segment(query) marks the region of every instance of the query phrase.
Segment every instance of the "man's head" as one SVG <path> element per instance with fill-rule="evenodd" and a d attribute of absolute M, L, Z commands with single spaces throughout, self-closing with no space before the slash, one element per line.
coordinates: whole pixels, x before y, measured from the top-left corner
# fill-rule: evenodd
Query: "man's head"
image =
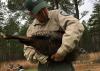
<path fill-rule="evenodd" d="M 32 16 L 36 18 L 38 19 L 36 20 L 40 20 L 38 21 L 43 22 L 43 20 L 46 20 L 48 16 L 48 11 L 47 10 L 48 4 L 43 0 L 26 0 L 25 7 L 26 5 L 27 10 L 29 10 L 31 15 Z"/>

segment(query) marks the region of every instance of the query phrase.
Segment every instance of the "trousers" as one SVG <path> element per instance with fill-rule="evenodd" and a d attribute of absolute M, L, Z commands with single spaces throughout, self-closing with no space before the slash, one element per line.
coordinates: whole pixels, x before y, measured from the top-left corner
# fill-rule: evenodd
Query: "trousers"
<path fill-rule="evenodd" d="M 62 62 L 52 62 L 44 64 L 39 63 L 38 67 L 38 71 L 75 71 L 74 67 L 73 67 L 72 63 Z"/>

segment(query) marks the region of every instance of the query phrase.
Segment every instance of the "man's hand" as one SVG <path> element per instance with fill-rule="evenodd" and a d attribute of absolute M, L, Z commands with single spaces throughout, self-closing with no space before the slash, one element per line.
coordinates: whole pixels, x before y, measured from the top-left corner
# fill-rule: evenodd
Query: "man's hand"
<path fill-rule="evenodd" d="M 57 53 L 56 53 L 52 55 L 51 58 L 52 59 L 55 61 L 62 61 L 64 58 L 65 57 Z"/>
<path fill-rule="evenodd" d="M 34 53 L 36 54 L 34 55 L 38 61 L 42 64 L 48 63 L 47 62 L 48 56 L 44 55 L 39 52 L 36 52 L 38 53 Z"/>

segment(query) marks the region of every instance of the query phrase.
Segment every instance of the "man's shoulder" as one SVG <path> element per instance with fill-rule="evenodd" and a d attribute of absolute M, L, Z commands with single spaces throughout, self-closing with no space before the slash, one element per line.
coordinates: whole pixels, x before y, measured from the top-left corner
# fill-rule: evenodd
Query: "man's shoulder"
<path fill-rule="evenodd" d="M 52 17 L 57 16 L 59 12 L 59 10 L 50 10 L 49 12 L 49 16 Z"/>
<path fill-rule="evenodd" d="M 59 18 L 58 19 L 63 17 L 64 19 L 64 17 L 67 18 L 68 17 L 69 18 L 74 16 L 72 15 L 71 15 L 62 10 L 58 9 L 56 10 L 50 10 L 49 12 L 49 16 L 52 18 L 57 18 L 55 19 Z"/>
<path fill-rule="evenodd" d="M 49 13 L 54 14 L 58 14 L 59 15 L 60 14 L 64 16 L 69 16 L 71 15 L 67 13 L 63 10 L 59 9 L 54 9 L 56 10 L 50 10 Z"/>
<path fill-rule="evenodd" d="M 57 12 L 59 12 L 59 10 L 57 9 L 53 10 L 49 10 L 50 13 Z"/>

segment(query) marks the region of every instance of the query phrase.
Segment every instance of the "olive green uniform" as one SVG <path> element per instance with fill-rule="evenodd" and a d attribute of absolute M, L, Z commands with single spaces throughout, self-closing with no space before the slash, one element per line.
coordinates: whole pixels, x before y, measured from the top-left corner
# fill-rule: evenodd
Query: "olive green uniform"
<path fill-rule="evenodd" d="M 72 65 L 72 61 L 71 63 L 70 58 L 68 60 L 70 61 L 66 61 L 68 57 L 67 56 L 68 53 L 72 52 L 72 50 L 74 50 L 83 33 L 84 29 L 83 25 L 79 23 L 78 19 L 77 19 L 72 16 L 70 16 L 63 14 L 63 11 L 57 10 L 51 10 L 53 11 L 49 11 L 49 21 L 46 23 L 41 23 L 37 20 L 35 19 L 31 25 L 29 27 L 27 31 L 27 36 L 30 37 L 34 34 L 39 31 L 64 31 L 64 33 L 62 37 L 62 43 L 60 47 L 57 52 L 58 53 L 63 56 L 62 57 L 62 58 L 65 57 L 65 59 L 63 61 L 59 62 L 49 62 L 48 64 L 47 60 L 48 56 L 46 56 L 40 53 L 37 53 L 34 48 L 35 47 L 27 46 L 25 44 L 24 50 L 24 54 L 27 60 L 32 62 L 35 63 L 39 62 L 39 71 L 72 71 L 74 70 Z"/>

